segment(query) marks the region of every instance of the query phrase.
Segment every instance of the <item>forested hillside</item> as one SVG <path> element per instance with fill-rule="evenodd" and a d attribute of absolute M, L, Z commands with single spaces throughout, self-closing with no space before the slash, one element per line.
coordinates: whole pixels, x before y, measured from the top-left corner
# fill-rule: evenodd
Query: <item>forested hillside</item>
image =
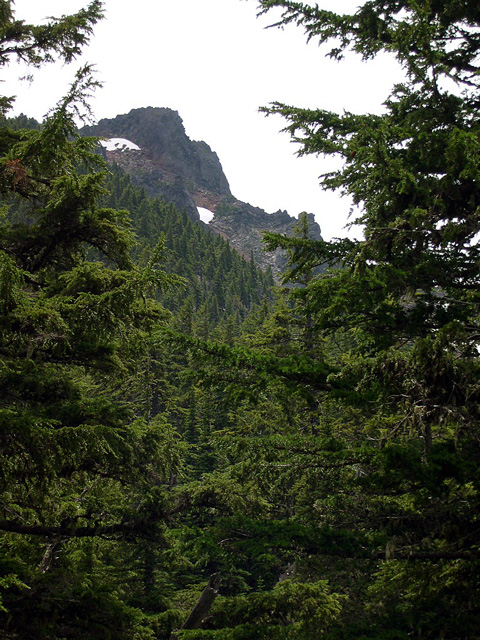
<path fill-rule="evenodd" d="M 128 211 L 139 242 L 132 253 L 135 262 L 141 263 L 160 238 L 164 238 L 163 266 L 166 271 L 184 277 L 184 285 L 161 294 L 161 302 L 166 308 L 183 317 L 183 321 L 198 327 L 199 335 L 207 340 L 217 325 L 233 325 L 237 334 L 240 325 L 253 307 L 258 306 L 265 298 L 272 299 L 273 278 L 270 270 L 263 272 L 252 259 L 248 260 L 242 257 L 220 236 L 215 234 L 203 225 L 192 220 L 185 212 L 158 198 L 149 198 L 142 189 L 133 186 L 129 177 L 120 168 L 112 166 L 105 183 L 108 193 L 103 202 L 108 206 Z"/>
<path fill-rule="evenodd" d="M 334 43 L 331 55 L 339 58 L 350 47 L 367 59 L 386 49 L 395 54 L 404 67 L 407 80 L 390 95 L 383 115 L 337 114 L 276 104 L 265 109 L 282 116 L 305 153 L 339 155 L 343 167 L 324 177 L 324 187 L 349 192 L 360 209 L 364 240 L 315 241 L 310 238 L 308 215 L 301 215 L 293 236 L 267 234 L 265 248 L 283 247 L 290 258 L 282 288 L 272 288 L 272 278 L 174 205 L 146 196 L 121 169 L 104 164 L 96 138 L 78 135 L 78 118 L 89 116 L 88 98 L 97 87 L 90 66 L 79 70 L 69 93 L 39 126 L 27 117 L 7 119 L 11 98 L 1 99 L 0 164 L 0 637 L 10 640 L 166 640 L 467 639 L 479 637 L 480 450 L 479 405 L 480 123 L 478 117 L 479 16 L 476 2 L 365 2 L 356 14 L 345 16 L 288 0 L 259 1 L 261 11 L 274 10 L 280 27 L 295 22 L 312 38 Z M 0 65 L 18 56 L 35 65 L 47 64 L 54 55 L 68 62 L 76 58 L 102 14 L 102 2 L 94 1 L 78 14 L 39 26 L 16 22 L 12 3 L 0 0 Z"/>

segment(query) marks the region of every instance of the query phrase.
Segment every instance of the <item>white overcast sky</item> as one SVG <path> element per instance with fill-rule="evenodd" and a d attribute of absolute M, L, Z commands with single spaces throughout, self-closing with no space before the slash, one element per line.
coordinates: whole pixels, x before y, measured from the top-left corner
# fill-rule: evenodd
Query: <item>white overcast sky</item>
<path fill-rule="evenodd" d="M 299 107 L 320 108 L 338 111 L 380 112 L 394 82 L 401 80 L 401 73 L 393 61 L 386 59 L 365 63 L 351 55 L 341 64 L 324 57 L 324 50 L 312 41 L 308 45 L 301 30 L 292 25 L 284 30 L 266 29 L 274 15 L 257 19 L 257 2 L 250 0 L 104 0 L 105 19 L 97 24 L 94 35 L 82 58 L 67 66 L 51 65 L 35 72 L 33 83 L 18 80 L 26 72 L 12 66 L 3 70 L 2 94 L 17 94 L 14 113 L 22 113 L 40 119 L 65 94 L 77 68 L 84 62 L 94 63 L 103 85 L 91 103 L 96 118 L 113 117 L 139 107 L 169 107 L 178 111 L 190 139 L 206 141 L 219 157 L 233 193 L 237 198 L 263 208 L 270 213 L 283 208 L 296 217 L 301 211 L 313 212 L 326 239 L 346 235 L 344 228 L 350 207 L 348 200 L 320 189 L 318 176 L 330 167 L 322 158 L 308 157 L 298 158 L 287 134 L 279 132 L 284 124 L 281 118 L 267 118 L 257 110 L 275 100 Z M 46 17 L 72 13 L 88 4 L 88 0 L 15 0 L 16 17 L 35 24 Z M 319 0 L 320 7 L 343 11 L 355 10 L 361 0 Z"/>

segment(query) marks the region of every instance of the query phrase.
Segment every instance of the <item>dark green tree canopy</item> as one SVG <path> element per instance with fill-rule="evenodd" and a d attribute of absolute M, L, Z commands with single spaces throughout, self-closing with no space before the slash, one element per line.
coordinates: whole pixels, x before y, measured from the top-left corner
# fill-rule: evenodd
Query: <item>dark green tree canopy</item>
<path fill-rule="evenodd" d="M 404 66 L 409 78 L 414 84 L 421 83 L 436 91 L 437 83 L 442 76 L 447 76 L 467 87 L 478 88 L 478 56 L 480 48 L 480 35 L 478 31 L 479 9 L 475 0 L 441 0 L 429 2 L 417 2 L 390 0 L 369 1 L 362 3 L 354 14 L 338 13 L 321 9 L 318 4 L 313 5 L 285 0 L 260 0 L 259 5 L 261 14 L 275 8 L 281 8 L 282 16 L 275 26 L 295 23 L 303 28 L 309 39 L 317 39 L 322 43 L 335 42 L 328 55 L 341 60 L 346 51 L 351 50 L 368 59 L 383 51 L 393 53 Z"/>
<path fill-rule="evenodd" d="M 363 226 L 366 241 L 355 246 L 345 241 L 321 249 L 326 264 L 342 257 L 360 277 L 373 283 L 365 302 L 371 311 L 377 303 L 377 279 L 400 303 L 390 310 L 390 331 L 395 332 L 416 324 L 418 330 L 438 328 L 457 318 L 465 319 L 476 312 L 479 249 L 475 239 L 478 231 L 479 191 L 478 49 L 480 42 L 478 7 L 473 2 L 406 3 L 398 2 L 365 2 L 354 15 L 340 15 L 298 2 L 260 2 L 262 13 L 279 6 L 283 11 L 279 24 L 295 22 L 303 26 L 309 37 L 324 43 L 340 37 L 330 54 L 338 58 L 350 47 L 367 59 L 383 51 L 393 53 L 405 69 L 406 81 L 396 87 L 385 103 L 386 111 L 383 115 L 336 114 L 322 110 L 306 110 L 275 103 L 265 111 L 280 114 L 289 122 L 286 128 L 302 146 L 299 152 L 341 156 L 344 161 L 342 168 L 323 177 L 323 186 L 351 195 L 360 215 L 356 222 Z M 448 304 L 439 302 L 440 289 Z M 409 302 L 413 295 L 415 304 Z"/>
<path fill-rule="evenodd" d="M 293 139 L 301 144 L 301 153 L 333 155 L 343 159 L 341 168 L 322 177 L 323 186 L 352 196 L 365 237 L 360 241 L 340 240 L 330 243 L 313 243 L 271 235 L 266 238 L 268 248 L 280 246 L 291 249 L 291 277 L 298 280 L 318 264 L 328 267 L 295 293 L 306 318 L 313 319 L 314 331 L 330 345 L 325 354 L 337 368 L 327 379 L 332 392 L 323 394 L 323 407 L 317 419 L 335 438 L 343 461 L 356 461 L 348 474 L 334 478 L 328 472 L 313 474 L 309 484 L 314 494 L 329 477 L 334 500 L 320 490 L 316 504 L 325 521 L 333 523 L 334 537 L 342 531 L 363 531 L 383 542 L 386 559 L 370 582 L 369 593 L 383 600 L 370 605 L 378 616 L 373 626 L 387 624 L 377 637 L 387 637 L 395 628 L 415 637 L 469 638 L 479 619 L 459 604 L 478 578 L 479 567 L 477 526 L 480 507 L 477 499 L 479 451 L 478 408 L 480 281 L 479 275 L 480 191 L 479 49 L 480 45 L 480 9 L 475 2 L 364 2 L 352 16 L 322 9 L 320 4 L 267 0 L 258 3 L 260 12 L 280 11 L 277 27 L 295 23 L 304 29 L 308 38 L 331 47 L 330 55 L 339 60 L 350 49 L 367 59 L 385 52 L 394 55 L 405 71 L 405 81 L 395 86 L 380 115 L 330 112 L 275 103 L 264 111 L 283 116 Z M 447 602 L 454 602 L 464 621 L 457 629 L 454 612 L 447 613 Z M 438 562 L 420 567 L 413 559 Z M 317 448 L 319 464 L 326 454 Z M 347 485 L 353 494 L 341 496 Z"/>

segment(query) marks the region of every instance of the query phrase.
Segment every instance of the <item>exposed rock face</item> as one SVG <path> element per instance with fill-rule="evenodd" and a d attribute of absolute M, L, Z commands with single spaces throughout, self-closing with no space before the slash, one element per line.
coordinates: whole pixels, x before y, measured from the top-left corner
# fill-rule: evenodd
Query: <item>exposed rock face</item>
<path fill-rule="evenodd" d="M 268 214 L 264 210 L 242 202 L 235 200 L 233 202 L 220 204 L 215 210 L 215 215 L 209 226 L 229 240 L 232 245 L 238 251 L 248 256 L 252 253 L 256 262 L 263 267 L 271 266 L 274 275 L 278 275 L 284 270 L 286 263 L 286 256 L 284 251 L 267 252 L 263 251 L 262 238 L 265 231 L 293 236 L 297 220 L 284 211 Z M 312 239 L 321 240 L 320 226 L 315 222 L 313 214 L 308 214 L 310 234 Z"/>
<path fill-rule="evenodd" d="M 252 254 L 257 263 L 264 268 L 271 265 L 274 275 L 278 275 L 284 268 L 286 261 L 285 252 L 264 253 L 261 242 L 263 231 L 270 231 L 292 235 L 296 220 L 285 211 L 269 214 L 261 209 L 233 198 L 218 157 L 205 142 L 191 141 L 186 134 L 182 121 L 178 113 L 170 109 L 149 107 L 133 110 L 127 114 L 99 121 L 98 125 L 83 128 L 82 134 L 101 136 L 107 138 L 125 138 L 141 149 L 103 149 L 106 159 L 117 164 L 129 173 L 134 183 L 144 188 L 149 195 L 163 198 L 186 210 L 193 219 L 199 220 L 197 207 L 207 208 L 215 214 L 208 227 L 227 238 L 238 251 L 248 257 Z M 320 239 L 320 228 L 314 219 L 313 214 L 309 214 L 311 238 Z"/>
<path fill-rule="evenodd" d="M 149 108 L 135 109 L 124 115 L 120 115 L 112 119 L 102 119 L 94 127 L 86 127 L 81 131 L 86 135 L 95 135 L 107 138 L 120 137 L 128 139 L 140 147 L 141 151 L 127 150 L 122 151 L 114 150 L 105 152 L 107 159 L 118 164 L 130 174 L 134 183 L 145 188 L 149 195 L 162 197 L 182 208 L 186 208 L 191 216 L 198 220 L 198 214 L 190 192 L 198 188 L 213 192 L 220 195 L 230 195 L 229 185 L 217 156 L 206 143 L 191 141 L 186 135 L 182 121 L 178 113 L 169 108 Z"/>

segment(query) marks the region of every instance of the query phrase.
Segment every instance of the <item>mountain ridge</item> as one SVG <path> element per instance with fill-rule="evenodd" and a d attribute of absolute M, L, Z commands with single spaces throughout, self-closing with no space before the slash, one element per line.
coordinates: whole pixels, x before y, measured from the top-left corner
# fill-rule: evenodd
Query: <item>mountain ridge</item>
<path fill-rule="evenodd" d="M 107 119 L 102 119 L 95 125 L 81 129 L 82 135 L 93 135 L 105 138 L 124 138 L 140 148 L 102 148 L 102 152 L 108 161 L 119 166 L 130 175 L 133 183 L 143 188 L 149 196 L 160 197 L 186 211 L 189 216 L 200 223 L 198 206 L 209 210 L 215 215 L 207 227 L 229 241 L 240 254 L 248 257 L 253 256 L 256 263 L 264 269 L 270 267 L 277 278 L 286 266 L 286 254 L 281 250 L 269 253 L 263 252 L 262 235 L 266 231 L 292 235 L 298 220 L 282 210 L 271 213 L 235 198 L 232 193 L 218 156 L 205 141 L 192 141 L 186 134 L 182 119 L 177 111 L 162 107 L 146 107 L 132 110 L 128 113 Z M 318 241 L 322 238 L 320 228 L 312 213 L 308 214 L 310 236 Z"/>

